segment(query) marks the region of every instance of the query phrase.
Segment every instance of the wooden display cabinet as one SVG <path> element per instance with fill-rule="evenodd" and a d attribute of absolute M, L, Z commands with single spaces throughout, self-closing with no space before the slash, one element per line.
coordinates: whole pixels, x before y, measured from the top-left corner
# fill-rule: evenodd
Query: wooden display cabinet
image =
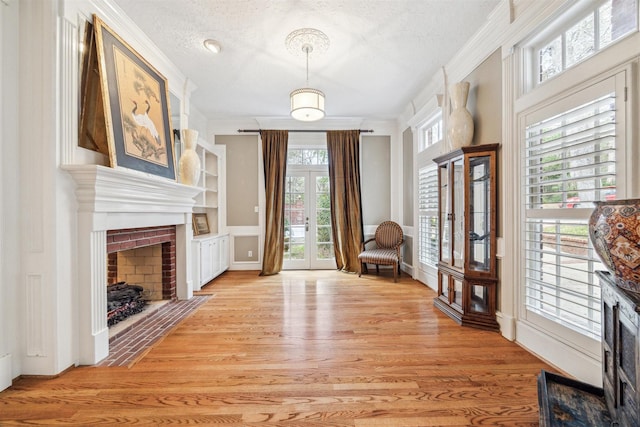
<path fill-rule="evenodd" d="M 438 295 L 434 301 L 435 306 L 462 325 L 491 330 L 500 330 L 495 316 L 498 284 L 496 261 L 497 199 L 496 181 L 497 171 L 497 150 L 500 144 L 486 144 L 460 148 L 433 160 L 438 164 L 439 203 L 440 258 L 438 265 Z"/>

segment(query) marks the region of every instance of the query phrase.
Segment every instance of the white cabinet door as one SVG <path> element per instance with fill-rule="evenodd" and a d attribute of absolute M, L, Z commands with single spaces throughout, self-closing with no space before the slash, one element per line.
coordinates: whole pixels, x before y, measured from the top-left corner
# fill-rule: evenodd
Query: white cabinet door
<path fill-rule="evenodd" d="M 229 247 L 229 236 L 225 234 L 220 240 L 220 250 L 221 268 L 221 272 L 222 272 L 228 269 L 230 264 Z"/>
<path fill-rule="evenodd" d="M 201 243 L 200 260 L 199 258 L 200 266 L 200 284 L 201 286 L 205 284 L 211 280 L 214 276 L 214 271 L 212 263 L 212 259 L 214 250 L 214 243 L 213 239 L 209 239 L 199 242 Z"/>
<path fill-rule="evenodd" d="M 194 290 L 198 290 L 219 275 L 228 269 L 230 261 L 229 254 L 229 235 L 213 236 L 206 238 L 201 237 L 193 240 L 192 252 Z"/>
<path fill-rule="evenodd" d="M 212 240 L 212 247 L 211 256 L 209 260 L 210 264 L 211 264 L 212 276 L 211 278 L 213 278 L 220 274 L 220 240 L 221 239 L 217 238 Z"/>

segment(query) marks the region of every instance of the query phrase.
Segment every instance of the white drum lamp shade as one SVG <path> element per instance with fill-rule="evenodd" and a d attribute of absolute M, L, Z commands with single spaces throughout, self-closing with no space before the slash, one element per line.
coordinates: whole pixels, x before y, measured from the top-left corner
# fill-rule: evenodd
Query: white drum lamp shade
<path fill-rule="evenodd" d="M 300 121 L 314 121 L 322 119 L 325 115 L 325 97 L 323 92 L 319 90 L 310 88 L 303 88 L 292 91 L 290 95 L 291 103 L 291 117 Z"/>

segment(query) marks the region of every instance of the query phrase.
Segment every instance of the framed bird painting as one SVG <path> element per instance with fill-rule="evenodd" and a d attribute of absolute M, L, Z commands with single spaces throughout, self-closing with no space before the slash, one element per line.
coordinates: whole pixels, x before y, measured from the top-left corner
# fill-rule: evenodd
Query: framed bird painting
<path fill-rule="evenodd" d="M 100 19 L 94 15 L 93 21 L 99 73 L 110 162 L 112 167 L 120 166 L 164 177 L 172 180 L 176 179 L 173 135 L 170 119 L 168 88 L 167 80 L 151 65 L 114 32 Z"/>

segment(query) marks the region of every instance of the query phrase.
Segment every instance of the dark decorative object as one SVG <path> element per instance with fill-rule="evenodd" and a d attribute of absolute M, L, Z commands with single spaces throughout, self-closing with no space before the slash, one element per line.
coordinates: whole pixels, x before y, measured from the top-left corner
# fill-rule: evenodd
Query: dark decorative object
<path fill-rule="evenodd" d="M 568 426 L 611 426 L 611 417 L 606 406 L 603 390 L 593 386 L 548 372 L 543 370 L 538 378 L 538 395 L 540 410 L 540 427 Z"/>
<path fill-rule="evenodd" d="M 146 302 L 142 295 L 144 290 L 141 286 L 135 285 L 130 285 L 124 282 L 119 282 L 107 287 L 107 318 L 108 326 L 110 327 L 127 318 L 144 310 Z"/>
<path fill-rule="evenodd" d="M 595 202 L 596 206 L 589 220 L 589 233 L 595 249 L 604 264 L 613 275 L 617 285 L 631 292 L 640 293 L 640 199 L 629 199 L 627 200 L 618 200 Z"/>

